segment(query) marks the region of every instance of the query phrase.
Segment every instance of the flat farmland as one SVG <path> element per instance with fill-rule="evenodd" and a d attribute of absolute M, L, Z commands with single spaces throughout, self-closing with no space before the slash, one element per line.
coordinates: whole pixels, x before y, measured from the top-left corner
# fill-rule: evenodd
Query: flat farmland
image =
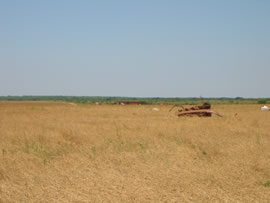
<path fill-rule="evenodd" d="M 0 102 L 0 202 L 214 202 L 265 202 L 270 201 L 270 112 L 260 112 L 260 105 L 213 105 L 212 109 L 224 115 L 224 117 L 213 116 L 209 118 L 187 117 L 176 117 L 175 112 L 169 112 L 171 106 L 167 105 L 156 106 L 152 105 L 77 105 L 69 103 L 29 102 Z M 153 108 L 160 108 L 155 112 Z"/>

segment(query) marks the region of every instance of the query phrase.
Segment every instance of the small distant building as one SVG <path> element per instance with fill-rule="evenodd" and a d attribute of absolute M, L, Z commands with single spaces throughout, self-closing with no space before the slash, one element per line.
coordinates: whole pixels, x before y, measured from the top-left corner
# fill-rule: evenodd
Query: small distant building
<path fill-rule="evenodd" d="M 131 104 L 135 105 L 134 104 L 138 105 L 139 104 L 145 104 L 145 102 L 139 101 L 119 101 L 119 104 L 126 105 Z"/>

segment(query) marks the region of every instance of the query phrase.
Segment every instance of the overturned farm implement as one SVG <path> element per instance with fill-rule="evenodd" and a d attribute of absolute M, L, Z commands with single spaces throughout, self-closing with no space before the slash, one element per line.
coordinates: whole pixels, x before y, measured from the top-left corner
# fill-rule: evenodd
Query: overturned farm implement
<path fill-rule="evenodd" d="M 214 114 L 215 114 L 221 117 L 222 117 L 222 115 L 215 111 L 211 110 L 211 105 L 209 103 L 205 102 L 201 105 L 200 105 L 189 107 L 185 107 L 181 105 L 180 104 L 181 109 L 178 109 L 177 117 L 178 116 L 192 116 L 207 117 L 211 117 L 213 113 Z M 170 110 L 171 112 L 174 107 L 178 106 L 180 105 L 174 105 Z"/>

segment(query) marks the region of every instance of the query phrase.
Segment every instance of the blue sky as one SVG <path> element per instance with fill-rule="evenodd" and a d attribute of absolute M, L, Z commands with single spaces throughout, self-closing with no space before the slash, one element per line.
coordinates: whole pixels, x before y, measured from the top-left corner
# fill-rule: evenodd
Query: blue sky
<path fill-rule="evenodd" d="M 7 1 L 1 0 L 0 8 L 0 95 L 59 95 L 90 96 L 123 96 L 146 97 L 197 97 L 201 95 L 205 97 L 270 97 L 270 0 L 228 0 L 224 1 L 212 0 L 199 1 L 193 0 L 162 0 L 124 0 L 120 1 L 52 0 L 43 1 L 39 0 L 13 0 Z"/>

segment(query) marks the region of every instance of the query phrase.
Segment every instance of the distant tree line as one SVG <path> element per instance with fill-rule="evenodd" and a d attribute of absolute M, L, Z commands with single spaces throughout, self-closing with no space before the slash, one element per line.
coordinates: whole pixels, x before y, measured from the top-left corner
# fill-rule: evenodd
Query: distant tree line
<path fill-rule="evenodd" d="M 240 97 L 232 98 L 223 97 L 219 98 L 204 98 L 201 101 L 201 98 L 195 97 L 183 98 L 179 97 L 171 98 L 155 97 L 149 98 L 127 97 L 111 97 L 89 96 L 0 96 L 0 101 L 41 101 L 70 102 L 80 104 L 93 104 L 97 103 L 102 104 L 116 104 L 123 100 L 128 101 L 140 101 L 140 103 L 151 104 L 198 104 L 202 103 L 202 101 L 206 101 L 212 104 L 270 104 L 270 98 L 244 98 Z"/>

